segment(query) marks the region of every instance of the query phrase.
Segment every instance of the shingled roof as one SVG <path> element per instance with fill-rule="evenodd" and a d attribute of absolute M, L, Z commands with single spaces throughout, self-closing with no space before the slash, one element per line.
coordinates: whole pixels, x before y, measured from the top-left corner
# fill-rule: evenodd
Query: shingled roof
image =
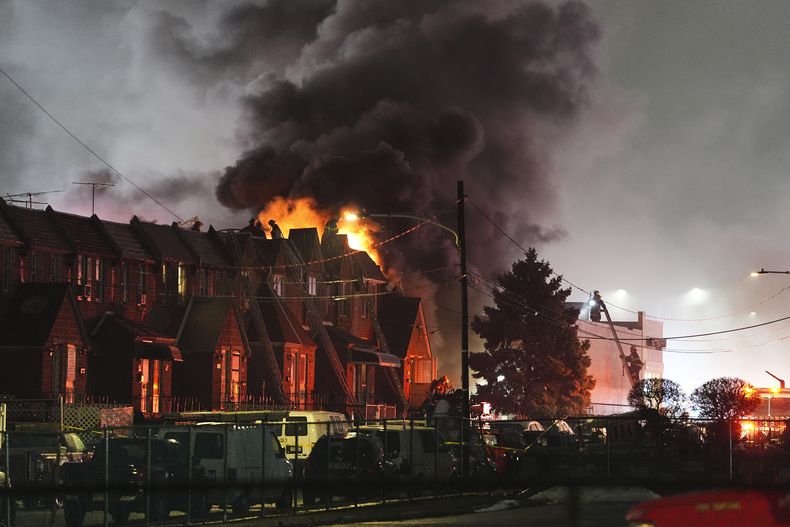
<path fill-rule="evenodd" d="M 155 258 L 153 254 L 149 253 L 135 232 L 129 224 L 118 223 L 102 220 L 102 225 L 109 235 L 120 249 L 122 257 L 124 258 L 149 262 L 153 262 Z"/>
<path fill-rule="evenodd" d="M 5 212 L 6 205 L 1 198 L 0 201 L 0 244 L 7 246 L 19 246 L 23 244 L 24 240 L 20 238 L 11 223 Z"/>
<path fill-rule="evenodd" d="M 421 298 L 390 295 L 384 295 L 380 300 L 378 318 L 391 352 L 400 358 L 405 358 L 407 353 L 409 344 L 415 325 L 418 321 L 418 316 L 421 302 Z"/>
<path fill-rule="evenodd" d="M 261 285 L 261 292 L 267 297 L 260 300 L 258 304 L 270 341 L 274 343 L 290 343 L 299 344 L 306 347 L 317 347 L 316 343 L 294 315 L 274 293 L 268 284 Z M 247 322 L 247 332 L 251 339 L 257 341 L 262 340 L 250 317 Z"/>
<path fill-rule="evenodd" d="M 4 208 L 14 224 L 19 226 L 22 235 L 30 244 L 35 249 L 42 248 L 53 252 L 68 253 L 73 252 L 72 248 L 46 212 L 42 210 L 29 209 L 10 205 Z"/>
<path fill-rule="evenodd" d="M 19 285 L 8 309 L 0 325 L 0 346 L 19 347 L 40 347 L 46 344 L 59 314 L 65 303 L 69 304 L 84 343 L 88 342 L 84 326 L 70 285 L 63 283 L 24 283 Z"/>
<path fill-rule="evenodd" d="M 180 240 L 177 232 L 171 226 L 163 225 L 140 221 L 135 215 L 130 223 L 133 228 L 150 252 L 163 260 L 174 262 L 196 263 L 194 258 L 189 248 Z"/>
<path fill-rule="evenodd" d="M 321 265 L 320 261 L 323 259 L 323 255 L 317 228 L 304 228 L 294 229 L 290 229 L 288 238 L 291 242 L 301 258 L 305 262 L 320 262 L 314 265 Z"/>
<path fill-rule="evenodd" d="M 200 259 L 200 264 L 215 267 L 224 267 L 232 264 L 224 247 L 220 247 L 208 233 L 190 230 L 177 227 L 173 227 L 179 235 Z"/>
<path fill-rule="evenodd" d="M 111 258 L 120 256 L 110 240 L 108 240 L 99 223 L 91 218 L 56 211 L 49 206 L 46 211 L 53 219 L 55 224 L 65 232 L 70 242 L 74 244 L 74 249 L 82 254 L 107 258 Z"/>
<path fill-rule="evenodd" d="M 225 322 L 229 313 L 233 311 L 239 317 L 232 299 L 223 297 L 192 297 L 189 303 L 176 339 L 176 345 L 184 352 L 200 352 L 213 353 L 218 343 Z M 242 325 L 240 325 L 243 340 L 246 340 L 246 333 Z M 245 345 L 246 352 L 249 346 Z"/>

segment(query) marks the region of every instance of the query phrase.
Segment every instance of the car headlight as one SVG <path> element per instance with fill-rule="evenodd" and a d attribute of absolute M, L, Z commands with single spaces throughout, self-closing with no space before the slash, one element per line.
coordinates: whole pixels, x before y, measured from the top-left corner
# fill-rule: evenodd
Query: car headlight
<path fill-rule="evenodd" d="M 645 521 L 633 521 L 628 523 L 628 527 L 655 527 L 655 525 L 653 522 Z"/>

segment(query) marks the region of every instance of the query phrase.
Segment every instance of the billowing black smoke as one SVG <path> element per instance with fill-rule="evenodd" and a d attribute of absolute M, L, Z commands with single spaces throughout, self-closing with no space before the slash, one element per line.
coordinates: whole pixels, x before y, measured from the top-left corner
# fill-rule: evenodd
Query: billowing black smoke
<path fill-rule="evenodd" d="M 208 70 L 235 77 L 242 65 L 258 64 L 260 71 L 246 72 L 253 91 L 245 99 L 247 123 L 242 134 L 247 151 L 223 173 L 216 189 L 217 199 L 228 208 L 259 210 L 274 196 L 313 196 L 321 207 L 331 208 L 352 203 L 375 212 L 409 212 L 424 215 L 450 210 L 441 220 L 454 223 L 456 180 L 464 179 L 471 198 L 525 245 L 561 235 L 561 229 L 543 229 L 535 212 L 549 209 L 553 190 L 546 151 L 552 138 L 568 130 L 587 101 L 595 69 L 592 50 L 600 32 L 587 6 L 575 1 L 558 4 L 513 1 L 341 0 L 330 2 L 272 0 L 261 5 L 236 7 L 219 23 L 226 36 L 215 49 L 194 47 L 185 27 L 170 23 L 171 50 L 191 56 L 200 76 Z M 468 230 L 471 266 L 490 271 L 509 264 L 514 252 L 508 242 L 497 236 L 486 221 L 470 212 Z M 437 250 L 437 243 L 453 249 L 444 232 L 422 229 L 420 235 L 408 238 L 408 264 L 413 268 L 431 268 L 447 262 L 447 253 Z M 387 254 L 391 261 L 402 260 L 402 247 Z"/>
<path fill-rule="evenodd" d="M 595 70 L 590 52 L 599 32 L 585 4 L 570 2 L 554 7 L 535 2 L 510 4 L 467 2 L 367 2 L 339 2 L 322 18 L 315 7 L 304 15 L 315 27 L 310 32 L 298 16 L 283 17 L 279 2 L 269 2 L 254 16 L 268 40 L 277 41 L 278 30 L 292 38 L 302 37 L 300 52 L 285 68 L 260 81 L 260 90 L 246 98 L 249 149 L 235 165 L 227 168 L 217 187 L 217 197 L 226 207 L 258 209 L 274 196 L 313 196 L 323 208 L 355 203 L 372 211 L 410 211 L 428 215 L 453 205 L 456 179 L 466 178 L 469 194 L 482 206 L 506 212 L 501 218 L 505 227 L 520 234 L 525 243 L 549 237 L 556 231 L 545 231 L 530 221 L 532 204 L 545 210 L 545 201 L 552 198 L 541 134 L 569 125 L 587 98 L 589 82 Z M 262 13 L 273 13 L 299 29 L 291 34 L 288 25 L 273 26 Z M 251 32 L 249 20 L 232 13 L 223 21 L 237 20 L 245 35 Z M 240 55 L 249 55 L 248 38 L 238 45 Z M 469 236 L 480 234 L 472 223 Z M 232 53 L 226 44 L 220 56 Z"/>

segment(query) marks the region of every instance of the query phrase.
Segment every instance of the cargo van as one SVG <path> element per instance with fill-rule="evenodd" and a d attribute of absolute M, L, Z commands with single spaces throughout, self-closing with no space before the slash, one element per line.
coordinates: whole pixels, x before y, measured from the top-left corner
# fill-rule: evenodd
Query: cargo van
<path fill-rule="evenodd" d="M 460 474 L 460 461 L 456 459 L 452 452 L 437 433 L 435 428 L 423 426 L 414 426 L 399 424 L 385 427 L 381 425 L 372 425 L 362 426 L 356 429 L 359 433 L 366 433 L 375 434 L 384 445 L 386 457 L 394 462 L 399 469 L 399 478 L 403 484 L 410 482 L 417 485 L 429 482 L 451 482 L 457 480 Z"/>
<path fill-rule="evenodd" d="M 252 503 L 274 503 L 280 508 L 290 507 L 293 468 L 271 427 L 260 425 L 243 426 L 217 423 L 200 423 L 192 426 L 166 426 L 157 430 L 157 437 L 176 440 L 183 445 L 189 444 L 193 464 L 202 466 L 211 485 L 208 501 L 208 505 L 231 505 L 234 516 L 242 516 L 247 514 Z"/>
<path fill-rule="evenodd" d="M 301 464 L 309 455 L 313 447 L 320 437 L 327 434 L 334 435 L 342 435 L 349 431 L 349 424 L 344 414 L 330 411 L 289 411 L 284 414 L 272 414 L 267 417 L 266 424 L 275 434 L 283 447 L 288 458 Z"/>

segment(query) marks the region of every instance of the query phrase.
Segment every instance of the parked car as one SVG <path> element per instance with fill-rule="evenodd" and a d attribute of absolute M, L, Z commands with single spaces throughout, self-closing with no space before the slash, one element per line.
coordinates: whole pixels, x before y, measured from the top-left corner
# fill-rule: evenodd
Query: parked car
<path fill-rule="evenodd" d="M 289 508 L 291 501 L 293 468 L 275 434 L 268 425 L 234 425 L 211 423 L 201 423 L 193 426 L 168 426 L 158 429 L 156 435 L 166 439 L 175 439 L 191 452 L 193 463 L 204 470 L 213 487 L 208 495 L 208 505 L 230 504 L 234 516 L 245 516 L 253 503 L 275 503 L 278 508 Z"/>
<path fill-rule="evenodd" d="M 519 472 L 519 468 L 526 448 L 526 442 L 521 433 L 513 429 L 508 428 L 502 429 L 498 429 L 494 428 L 483 432 L 483 438 L 490 458 L 494 463 L 498 475 L 507 479 L 511 480 L 515 478 Z"/>
<path fill-rule="evenodd" d="M 15 524 L 16 510 L 16 500 L 11 492 L 8 492 L 0 496 L 0 527 L 11 527 Z M 0 471 L 0 488 L 6 489 L 11 489 L 11 483 L 5 471 Z"/>
<path fill-rule="evenodd" d="M 416 490 L 427 484 L 456 482 L 460 476 L 460 465 L 450 449 L 438 435 L 435 428 L 423 426 L 413 426 L 400 424 L 386 426 L 380 425 L 359 427 L 357 431 L 374 434 L 381 440 L 385 450 L 386 458 L 393 462 L 397 467 L 401 486 L 409 485 Z"/>
<path fill-rule="evenodd" d="M 26 508 L 33 508 L 41 505 L 49 506 L 54 499 L 56 505 L 62 505 L 62 497 L 53 490 L 63 481 L 59 471 L 64 463 L 78 463 L 84 460 L 88 452 L 80 436 L 74 433 L 50 432 L 13 432 L 9 440 L 10 472 L 22 501 Z"/>
<path fill-rule="evenodd" d="M 726 489 L 724 490 L 705 491 L 666 497 L 640 503 L 631 508 L 625 517 L 629 527 L 694 527 L 698 526 L 713 527 L 737 527 L 745 525 L 768 527 L 790 524 L 790 496 L 787 492 L 776 489 Z"/>
<path fill-rule="evenodd" d="M 331 502 L 333 496 L 354 497 L 369 497 L 381 495 L 394 485 L 398 478 L 398 468 L 392 460 L 386 458 L 382 441 L 373 433 L 350 432 L 340 435 L 323 436 L 318 440 L 304 466 L 303 499 L 305 505 L 313 505 L 319 499 L 325 503 Z"/>
<path fill-rule="evenodd" d="M 188 505 L 194 517 L 207 511 L 206 474 L 202 467 L 191 465 L 183 445 L 174 440 L 161 439 L 131 438 L 113 437 L 97 445 L 94 456 L 90 460 L 80 463 L 65 463 L 63 469 L 65 502 L 64 507 L 64 518 L 68 527 L 81 527 L 86 513 L 93 510 L 103 510 L 106 495 L 108 499 L 107 507 L 115 524 L 125 524 L 131 512 L 144 512 L 148 508 L 151 520 L 160 521 L 168 517 L 171 510 L 187 511 Z M 194 489 L 189 490 L 190 478 Z M 150 466 L 150 474 L 145 472 Z"/>

